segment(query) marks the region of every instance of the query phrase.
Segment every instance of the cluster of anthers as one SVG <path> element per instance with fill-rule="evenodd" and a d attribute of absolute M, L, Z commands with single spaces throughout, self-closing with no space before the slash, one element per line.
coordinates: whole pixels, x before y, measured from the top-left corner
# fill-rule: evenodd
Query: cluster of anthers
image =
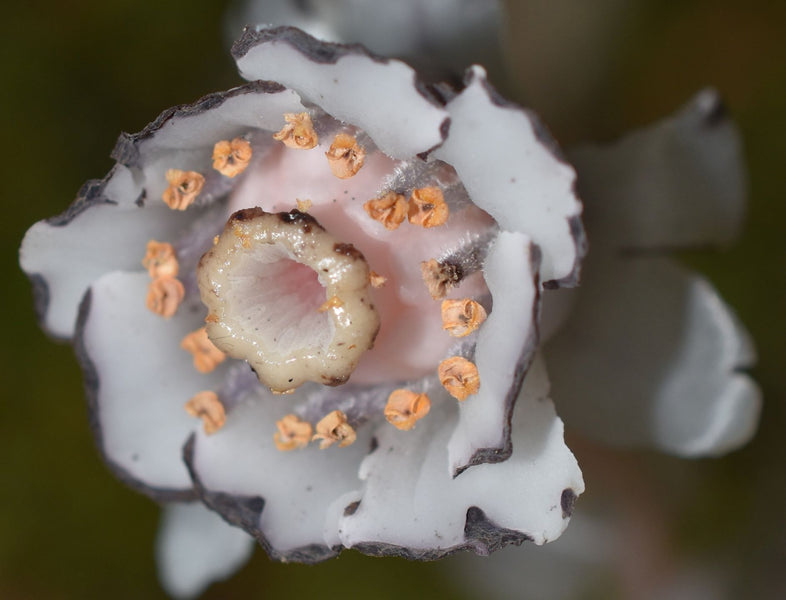
<path fill-rule="evenodd" d="M 305 381 L 339 386 L 348 380 L 363 352 L 372 348 L 381 323 L 369 289 L 384 287 L 388 278 L 370 269 L 364 256 L 351 245 L 335 240 L 308 212 L 313 202 L 297 198 L 296 208 L 287 213 L 270 214 L 260 208 L 240 209 L 230 217 L 222 233 L 213 238 L 213 247 L 200 259 L 196 274 L 202 300 L 209 310 L 205 326 L 186 335 L 180 346 L 193 355 L 194 368 L 201 373 L 210 373 L 229 356 L 248 361 L 260 381 L 275 394 L 289 394 Z M 411 225 L 427 229 L 446 225 L 451 214 L 441 187 L 433 185 L 411 189 L 408 196 L 392 189 L 362 204 L 369 217 L 391 232 L 407 220 Z M 462 278 L 461 265 L 431 259 L 420 264 L 424 284 L 433 300 L 441 300 L 442 327 L 449 335 L 460 339 L 476 331 L 488 315 L 482 305 L 472 298 L 446 299 L 447 292 Z M 300 327 L 305 327 L 318 341 L 304 347 L 301 340 L 286 340 L 287 333 L 270 326 L 269 330 L 242 331 L 266 319 L 265 293 L 248 293 L 249 280 L 263 280 L 268 276 L 276 276 L 275 293 L 326 295 L 309 316 L 300 315 Z M 321 450 L 335 444 L 342 448 L 355 442 L 356 433 L 343 410 L 332 410 L 314 425 L 294 413 L 277 420 L 274 443 L 281 452 L 305 447 L 312 441 L 320 441 Z M 174 246 L 165 242 L 149 241 L 143 263 L 151 277 L 147 301 L 148 309 L 165 318 L 172 318 L 185 296 L 185 288 L 177 276 L 180 268 Z M 409 430 L 430 411 L 431 401 L 428 394 L 400 387 L 389 394 L 383 413 L 388 422 L 400 430 Z M 450 395 L 462 402 L 479 390 L 480 382 L 477 365 L 460 355 L 442 359 L 437 368 L 438 379 Z M 366 151 L 353 134 L 337 132 L 325 156 L 332 175 L 340 179 L 353 178 L 365 164 Z M 170 169 L 165 174 L 169 185 L 161 197 L 172 210 L 185 211 L 196 201 L 205 184 L 205 176 L 198 172 Z M 251 163 L 253 151 L 248 139 L 219 140 L 213 147 L 213 168 L 228 179 L 242 174 Z M 308 112 L 284 114 L 285 126 L 271 137 L 290 150 L 303 151 L 316 149 L 320 140 Z M 189 415 L 201 418 L 207 435 L 219 431 L 226 421 L 226 409 L 217 391 L 205 390 L 194 395 L 184 406 Z M 292 279 L 289 290 L 281 268 L 264 269 L 282 259 L 284 267 L 303 276 L 303 265 L 319 278 L 311 291 L 307 279 Z"/>

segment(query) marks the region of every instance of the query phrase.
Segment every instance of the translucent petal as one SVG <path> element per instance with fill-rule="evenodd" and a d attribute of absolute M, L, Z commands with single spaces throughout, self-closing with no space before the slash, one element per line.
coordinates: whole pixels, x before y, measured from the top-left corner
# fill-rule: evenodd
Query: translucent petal
<path fill-rule="evenodd" d="M 718 455 L 745 444 L 755 432 L 760 409 L 760 390 L 742 370 L 753 363 L 753 350 L 748 334 L 708 282 L 663 258 L 643 258 L 629 259 L 598 256 L 585 265 L 585 284 L 576 292 L 575 307 L 568 323 L 545 348 L 550 363 L 553 395 L 565 420 L 577 429 L 599 439 L 618 444 L 653 445 L 663 450 L 687 456 Z"/>
<path fill-rule="evenodd" d="M 737 235 L 742 219 L 746 197 L 746 180 L 739 132 L 727 115 L 717 92 L 709 89 L 698 94 L 675 115 L 626 136 L 612 145 L 580 147 L 569 153 L 579 175 L 579 188 L 586 205 L 586 225 L 593 237 L 593 243 L 634 248 L 670 248 L 729 243 Z"/>
<path fill-rule="evenodd" d="M 467 71 L 467 87 L 449 102 L 447 107 L 452 119 L 448 140 L 432 155 L 449 163 L 454 167 L 475 204 L 489 213 L 504 230 L 525 232 L 542 250 L 541 278 L 545 282 L 575 284 L 585 242 L 580 221 L 581 204 L 574 192 L 575 173 L 572 167 L 559 158 L 553 142 L 533 114 L 501 99 L 488 83 L 483 69 L 477 66 Z"/>
<path fill-rule="evenodd" d="M 29 229 L 20 248 L 20 265 L 29 275 L 40 278 L 46 291 L 37 307 L 43 326 L 54 335 L 61 337 L 73 336 L 79 303 L 91 282 L 109 271 L 142 269 L 141 264 L 147 242 L 152 239 L 164 239 L 182 223 L 168 208 L 161 209 L 119 206 L 101 201 L 77 214 L 64 223 L 56 225 L 46 221 L 39 222 Z"/>
<path fill-rule="evenodd" d="M 205 590 L 212 582 L 224 579 L 234 574 L 250 557 L 255 546 L 253 538 L 241 529 L 228 525 L 220 516 L 199 503 L 170 503 L 164 507 L 156 543 L 157 564 L 161 584 L 169 595 L 181 599 L 195 598 Z"/>
<path fill-rule="evenodd" d="M 316 442 L 303 449 L 283 452 L 274 447 L 275 422 L 291 411 L 294 396 L 274 397 L 268 392 L 260 390 L 258 395 L 250 397 L 247 402 L 238 406 L 228 415 L 225 428 L 210 437 L 198 431 L 186 456 L 202 499 L 231 522 L 241 525 L 256 537 L 273 557 L 310 562 L 326 558 L 334 554 L 325 542 L 323 533 L 328 506 L 340 495 L 358 488 L 357 469 L 370 444 L 368 428 L 360 429 L 356 443 L 344 448 L 332 447 L 320 451 Z"/>
<path fill-rule="evenodd" d="M 194 429 L 201 426 L 200 421 L 188 415 L 184 408 L 185 403 L 198 391 L 217 389 L 223 378 L 221 367 L 211 374 L 200 374 L 194 369 L 191 355 L 179 347 L 181 339 L 203 323 L 204 308 L 194 305 L 181 305 L 176 315 L 167 320 L 149 311 L 144 304 L 150 279 L 147 273 L 112 272 L 94 282 L 82 306 L 75 344 L 86 375 L 91 416 L 98 443 L 110 465 L 129 483 L 156 497 L 191 493 L 191 481 L 181 459 L 181 446 Z"/>
<path fill-rule="evenodd" d="M 483 554 L 505 545 L 530 540 L 540 544 L 556 539 L 567 525 L 574 500 L 584 489 L 582 477 L 574 457 L 564 444 L 562 422 L 556 417 L 553 405 L 548 398 L 548 380 L 542 362 L 535 362 L 525 381 L 513 418 L 513 454 L 506 462 L 479 465 L 454 478 L 445 467 L 447 460 L 446 443 L 455 422 L 455 410 L 449 401 L 440 403 L 411 432 L 400 431 L 386 424 L 377 429 L 378 448 L 362 462 L 360 474 L 366 483 L 358 506 L 344 512 L 339 524 L 339 535 L 344 544 L 367 553 L 403 555 L 415 558 L 434 558 L 467 547 Z"/>
<path fill-rule="evenodd" d="M 447 112 L 419 88 L 414 70 L 400 61 L 372 57 L 361 46 L 333 46 L 322 43 L 298 30 L 291 28 L 263 29 L 247 29 L 232 49 L 243 78 L 273 80 L 297 91 L 305 101 L 314 103 L 336 118 L 356 125 L 368 133 L 382 151 L 395 158 L 408 158 L 429 150 L 443 141 Z"/>
<path fill-rule="evenodd" d="M 479 329 L 474 359 L 479 372 L 480 384 L 479 392 L 460 403 L 458 423 L 448 443 L 450 474 L 459 473 L 472 464 L 503 461 L 510 453 L 510 419 L 520 386 L 538 344 L 537 325 L 539 307 L 538 284 L 538 266 L 539 256 L 526 234 L 511 232 L 501 232 L 488 251 L 483 270 L 486 283 L 492 295 L 493 307 L 488 318 Z"/>

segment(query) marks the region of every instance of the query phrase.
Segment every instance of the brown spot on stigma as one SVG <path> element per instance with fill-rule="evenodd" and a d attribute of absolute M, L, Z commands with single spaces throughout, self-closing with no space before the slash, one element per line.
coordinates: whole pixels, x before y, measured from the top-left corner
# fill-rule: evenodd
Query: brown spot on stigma
<path fill-rule="evenodd" d="M 231 216 L 216 245 L 203 256 L 198 267 L 198 282 L 201 296 L 214 320 L 207 323 L 207 333 L 217 347 L 230 356 L 248 361 L 262 383 L 275 392 L 289 392 L 305 382 L 346 382 L 365 351 L 371 348 L 379 328 L 379 314 L 368 301 L 370 287 L 368 266 L 362 254 L 350 244 L 339 242 L 312 217 L 296 210 L 273 215 L 258 208 L 241 210 Z"/>

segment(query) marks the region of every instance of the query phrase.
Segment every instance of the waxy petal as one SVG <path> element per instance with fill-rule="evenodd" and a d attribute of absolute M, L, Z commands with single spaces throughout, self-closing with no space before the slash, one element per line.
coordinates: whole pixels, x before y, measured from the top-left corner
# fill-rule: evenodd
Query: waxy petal
<path fill-rule="evenodd" d="M 484 277 L 493 299 L 493 309 L 479 330 L 474 358 L 480 377 L 480 390 L 460 404 L 458 423 L 448 443 L 450 473 L 457 475 L 469 466 L 486 462 L 497 462 L 507 459 L 511 452 L 511 415 L 524 377 L 538 344 L 537 324 L 539 309 L 539 292 L 538 270 L 540 255 L 532 245 L 529 237 L 521 233 L 501 232 L 492 244 L 484 263 Z"/>
<path fill-rule="evenodd" d="M 675 115 L 628 135 L 608 146 L 588 145 L 570 151 L 570 158 L 579 174 L 579 188 L 586 205 L 586 226 L 593 234 L 593 245 L 628 248 L 663 249 L 703 246 L 711 244 L 727 244 L 737 237 L 744 212 L 746 196 L 746 180 L 739 132 L 728 116 L 717 92 L 708 88 L 697 95 Z"/>
<path fill-rule="evenodd" d="M 455 423 L 455 411 L 449 398 L 440 398 L 439 406 L 410 432 L 403 432 L 388 426 L 379 427 L 376 433 L 377 447 L 362 463 L 359 474 L 366 482 L 358 503 L 346 509 L 339 520 L 339 536 L 344 546 L 357 548 L 365 553 L 432 559 L 469 547 L 482 555 L 511 543 L 520 544 L 527 539 L 541 545 L 558 537 L 567 525 L 574 501 L 585 487 L 575 459 L 563 442 L 563 427 L 548 396 L 548 380 L 543 363 L 536 361 L 528 374 L 518 400 L 513 418 L 513 454 L 504 463 L 479 465 L 454 478 L 445 467 L 447 460 L 446 444 Z"/>
<path fill-rule="evenodd" d="M 296 91 L 308 102 L 313 102 L 337 119 L 351 123 L 365 131 L 382 151 L 394 158 L 409 158 L 428 151 L 442 143 L 448 129 L 449 115 L 425 90 L 418 80 L 415 71 L 403 62 L 376 57 L 359 45 L 340 45 L 321 42 L 299 30 L 289 27 L 269 28 L 248 28 L 234 46 L 232 51 L 242 76 L 248 79 L 275 80 Z"/>
<path fill-rule="evenodd" d="M 577 298 L 568 323 L 547 345 L 554 397 L 558 399 L 563 416 L 575 428 L 595 438 L 617 444 L 650 445 L 684 456 L 718 455 L 736 448 L 747 442 L 755 432 L 761 404 L 760 389 L 742 370 L 754 363 L 754 353 L 747 333 L 710 284 L 665 258 L 613 258 L 601 256 L 585 265 L 587 276 Z M 582 402 L 581 398 L 592 398 L 592 402 Z"/>
<path fill-rule="evenodd" d="M 73 335 L 79 304 L 90 283 L 105 273 L 117 270 L 142 270 L 141 261 L 147 240 L 164 237 L 177 228 L 177 220 L 169 209 L 144 209 L 133 205 L 126 207 L 107 202 L 103 197 L 91 196 L 94 200 L 88 201 L 83 210 L 56 221 L 42 221 L 34 225 L 26 234 L 20 252 L 20 262 L 23 269 L 37 282 L 37 312 L 43 327 L 54 336 L 68 338 Z"/>
<path fill-rule="evenodd" d="M 124 481 L 158 499 L 193 497 L 190 479 L 181 459 L 181 447 L 192 431 L 201 427 L 201 422 L 188 415 L 184 408 L 185 403 L 199 391 L 217 388 L 222 378 L 222 367 L 207 375 L 195 372 L 191 356 L 180 348 L 180 339 L 200 326 L 205 311 L 201 306 L 182 305 L 172 319 L 164 319 L 145 308 L 145 297 L 150 280 L 147 273 L 112 272 L 93 283 L 81 306 L 75 343 L 84 371 L 94 433 L 107 462 Z"/>
<path fill-rule="evenodd" d="M 254 539 L 240 529 L 229 525 L 217 514 L 199 503 L 170 503 L 164 507 L 156 544 L 157 565 L 162 587 L 173 597 L 182 599 L 195 598 L 214 582 L 231 576 L 250 558 L 255 547 Z"/>
<path fill-rule="evenodd" d="M 452 118 L 450 133 L 444 145 L 434 152 L 433 156 L 449 163 L 454 167 L 475 204 L 490 214 L 504 230 L 526 233 L 540 247 L 542 254 L 541 279 L 548 287 L 576 285 L 580 260 L 584 255 L 586 243 L 580 219 L 582 206 L 574 191 L 575 175 L 573 168 L 560 158 L 554 142 L 534 115 L 502 99 L 490 85 L 482 68 L 476 66 L 467 71 L 465 89 L 447 103 L 447 108 Z"/>
<path fill-rule="evenodd" d="M 226 520 L 245 529 L 257 538 L 272 558 L 312 562 L 333 556 L 335 552 L 324 543 L 324 532 L 327 507 L 339 496 L 359 487 L 357 468 L 370 445 L 368 428 L 358 429 L 358 439 L 350 446 L 343 448 L 332 447 L 321 451 L 315 442 L 303 449 L 283 452 L 276 448 L 273 437 L 276 421 L 291 411 L 291 402 L 296 401 L 298 393 L 284 397 L 273 397 L 268 391 L 260 390 L 231 411 L 222 430 L 213 436 L 207 436 L 201 431 L 196 432 L 186 449 L 185 456 L 200 497 L 209 507 L 221 513 Z"/>

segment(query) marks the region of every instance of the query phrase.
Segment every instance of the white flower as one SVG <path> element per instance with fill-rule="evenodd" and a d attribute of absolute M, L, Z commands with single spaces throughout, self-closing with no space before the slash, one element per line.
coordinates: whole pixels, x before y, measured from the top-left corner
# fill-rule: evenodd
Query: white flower
<path fill-rule="evenodd" d="M 292 28 L 248 30 L 233 50 L 242 74 L 253 83 L 167 111 L 138 135 L 121 137 L 112 156 L 119 162 L 104 180 L 88 183 L 67 213 L 31 227 L 23 243 L 20 262 L 36 284 L 41 322 L 54 335 L 72 338 L 84 370 L 96 439 L 108 465 L 126 482 L 162 502 L 198 500 L 253 535 L 274 558 L 309 562 L 324 559 L 346 546 L 371 554 L 434 558 L 467 548 L 483 553 L 527 539 L 539 544 L 556 539 L 566 526 L 583 481 L 550 400 L 544 362 L 536 355 L 542 289 L 575 284 L 585 244 L 572 171 L 534 116 L 498 97 L 479 66 L 468 70 L 463 90 L 424 86 L 407 65 L 370 55 L 361 47 L 324 44 Z M 174 593 L 194 592 L 192 573 L 218 577 L 246 556 L 247 547 L 232 534 L 215 535 L 210 515 L 191 506 L 174 504 L 160 549 L 164 565 L 176 553 L 189 564 L 168 582 Z M 446 295 L 489 316 L 475 319 L 466 337 L 452 337 L 436 297 Z M 409 223 L 387 228 L 390 213 L 363 206 L 391 192 L 405 197 Z M 420 420 L 409 432 L 410 416 L 393 398 L 395 389 L 430 398 L 430 412 L 412 408 Z M 212 548 L 203 552 L 178 523 L 203 523 Z M 295 448 L 310 437 L 292 424 L 307 422 L 330 448 Z M 277 379 L 293 363 L 292 389 Z M 196 333 L 206 320 L 214 348 Z M 223 360 L 223 353 L 250 360 L 259 380 L 242 360 Z M 389 281 L 383 286 L 370 273 L 371 269 Z"/>

